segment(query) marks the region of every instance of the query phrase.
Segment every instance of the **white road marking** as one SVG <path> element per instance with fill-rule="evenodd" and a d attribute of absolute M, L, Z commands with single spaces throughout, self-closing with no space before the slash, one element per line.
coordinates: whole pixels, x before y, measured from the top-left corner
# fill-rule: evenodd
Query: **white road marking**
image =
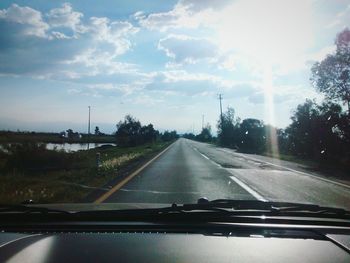
<path fill-rule="evenodd" d="M 192 148 L 196 151 L 202 156 L 206 159 L 210 161 L 215 165 L 220 168 L 224 168 L 222 166 L 211 159 L 207 156 L 203 154 L 195 147 Z"/>
<path fill-rule="evenodd" d="M 245 159 L 249 160 L 249 159 L 257 162 L 264 163 L 280 168 L 291 171 L 295 173 L 296 173 L 311 177 L 315 179 L 316 179 L 330 183 L 340 186 L 350 189 L 350 185 L 334 181 L 324 178 L 307 173 L 283 166 L 279 165 L 269 162 L 256 159 L 252 157 L 248 157 L 238 153 L 233 153 L 227 150 L 223 149 L 222 149 L 223 151 L 234 155 L 238 155 L 243 157 Z"/>
<path fill-rule="evenodd" d="M 254 197 L 258 200 L 263 201 L 269 201 L 266 199 L 255 190 L 250 187 L 246 184 L 242 182 L 242 181 L 235 177 L 229 168 L 225 168 L 211 159 L 207 156 L 201 153 L 196 147 L 192 146 L 191 147 L 206 159 L 210 161 L 214 164 L 222 169 L 224 169 L 231 173 L 233 175 L 228 177 L 244 189 Z"/>
<path fill-rule="evenodd" d="M 244 183 L 240 180 L 234 176 L 230 176 L 230 180 L 231 179 L 240 186 L 257 199 L 261 201 L 267 201 L 267 199 L 266 199 L 261 195 L 246 184 Z M 228 168 L 227 170 L 229 171 Z"/>
<path fill-rule="evenodd" d="M 210 160 L 210 158 L 205 155 L 201 153 L 200 153 L 202 156 L 208 160 Z"/>

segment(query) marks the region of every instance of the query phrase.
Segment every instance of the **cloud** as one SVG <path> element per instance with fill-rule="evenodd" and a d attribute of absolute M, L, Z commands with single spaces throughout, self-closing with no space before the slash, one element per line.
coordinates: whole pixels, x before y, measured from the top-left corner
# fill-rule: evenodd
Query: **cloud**
<path fill-rule="evenodd" d="M 348 22 L 350 18 L 350 4 L 348 4 L 343 10 L 337 13 L 332 21 L 326 25 L 326 29 L 328 29 L 336 27 L 343 27 L 348 25 Z"/>
<path fill-rule="evenodd" d="M 274 104 L 281 104 L 290 103 L 295 106 L 299 103 L 301 103 L 307 98 L 314 98 L 318 99 L 322 97 L 321 95 L 316 92 L 313 88 L 307 86 L 299 85 L 281 85 L 273 87 L 273 93 L 272 97 Z M 264 90 L 262 86 L 255 90 L 248 98 L 248 101 L 254 104 L 262 104 L 266 103 L 266 98 Z"/>
<path fill-rule="evenodd" d="M 199 0 L 201 1 L 195 0 L 180 0 L 178 4 L 178 5 L 183 6 L 189 11 L 192 12 L 198 12 L 209 9 L 219 10 L 223 8 L 229 4 L 229 3 L 233 1 L 229 0 L 218 0 L 214 1 L 210 0 Z"/>
<path fill-rule="evenodd" d="M 112 50 L 111 55 L 114 57 L 124 53 L 130 49 L 132 45 L 130 41 L 129 41 L 127 37 L 138 32 L 138 29 L 134 27 L 131 23 L 123 21 L 111 21 L 105 17 L 101 18 L 95 17 L 91 17 L 89 26 L 88 30 L 92 37 L 97 41 L 103 43 L 111 44 L 111 47 L 115 50 Z M 104 46 L 104 50 L 109 47 Z"/>
<path fill-rule="evenodd" d="M 74 10 L 70 4 L 66 3 L 60 7 L 51 9 L 44 17 L 40 11 L 27 7 L 22 7 L 15 4 L 6 9 L 0 10 L 0 62 L 0 74 L 25 75 L 41 78 L 75 79 L 87 75 L 96 75 L 106 72 L 110 74 L 116 72 L 135 71 L 134 65 L 117 61 L 119 56 L 129 51 L 133 47 L 129 37 L 138 32 L 138 28 L 126 21 L 111 20 L 105 17 L 90 17 L 83 23 L 83 14 Z"/>
<path fill-rule="evenodd" d="M 17 34 L 29 36 L 35 36 L 41 38 L 46 38 L 47 36 L 46 32 L 50 26 L 45 22 L 43 21 L 42 14 L 38 11 L 29 7 L 22 7 L 15 4 L 13 4 L 7 9 L 0 10 L 0 20 L 2 30 L 4 30 L 4 24 L 8 25 L 7 33 L 11 33 L 11 31 L 15 30 Z"/>
<path fill-rule="evenodd" d="M 224 93 L 226 98 L 234 99 L 237 98 L 247 97 L 253 94 L 257 89 L 258 84 L 252 81 L 235 81 L 229 80 L 213 75 L 201 73 L 191 73 L 184 70 L 170 70 L 166 71 L 161 71 L 153 73 L 145 83 L 144 90 L 155 91 L 165 94 L 168 94 L 186 96 L 209 96 L 214 97 L 219 93 Z"/>
<path fill-rule="evenodd" d="M 209 59 L 215 59 L 217 55 L 217 48 L 215 44 L 210 41 L 206 39 L 200 38 L 196 38 L 183 35 L 170 35 L 166 37 L 159 40 L 158 45 L 158 49 L 164 51 L 167 56 L 173 59 L 178 63 L 185 63 L 194 64 L 202 60 Z"/>
<path fill-rule="evenodd" d="M 71 29 L 74 33 L 79 32 L 84 32 L 85 28 L 82 24 L 81 19 L 83 18 L 83 14 L 79 12 L 73 11 L 73 9 L 70 3 L 65 3 L 59 8 L 55 8 L 49 11 L 49 12 L 46 16 L 49 24 L 51 28 L 67 28 Z"/>
<path fill-rule="evenodd" d="M 172 30 L 177 32 L 182 29 L 190 29 L 207 30 L 209 40 L 217 45 L 219 52 L 223 54 L 232 52 L 237 53 L 251 64 L 259 64 L 261 68 L 269 65 L 281 73 L 303 70 L 305 66 L 306 56 L 314 43 L 314 37 L 313 0 L 298 1 L 290 0 L 286 1 L 272 0 L 265 1 L 253 0 L 219 1 L 218 6 L 216 1 L 209 1 L 181 0 L 168 12 L 146 14 L 138 13 L 136 17 L 142 27 L 163 32 Z M 221 67 L 233 69 L 231 62 L 227 61 Z M 168 52 L 168 55 L 172 55 L 176 52 Z"/>
<path fill-rule="evenodd" d="M 136 12 L 133 17 L 138 21 L 141 26 L 152 30 L 167 31 L 171 29 L 178 28 L 196 28 L 205 22 L 203 21 L 209 22 L 205 19 L 210 19 L 210 15 L 213 11 L 217 11 L 222 9 L 226 6 L 232 1 L 228 0 L 218 0 L 214 1 L 208 0 L 203 0 L 199 1 L 195 0 L 180 0 L 173 8 L 173 9 L 167 12 L 153 13 L 146 15 L 142 12 Z"/>

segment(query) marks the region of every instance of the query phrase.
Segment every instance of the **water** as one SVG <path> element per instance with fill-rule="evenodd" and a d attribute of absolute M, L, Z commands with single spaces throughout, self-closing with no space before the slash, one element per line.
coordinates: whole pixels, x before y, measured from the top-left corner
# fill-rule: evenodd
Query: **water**
<path fill-rule="evenodd" d="M 67 152 L 75 152 L 75 151 L 91 149 L 102 146 L 107 145 L 117 146 L 113 143 L 89 143 L 91 144 L 85 143 L 65 143 L 61 144 L 55 143 L 47 143 L 46 146 L 47 149 L 51 150 L 55 149 L 60 150 L 62 149 Z"/>

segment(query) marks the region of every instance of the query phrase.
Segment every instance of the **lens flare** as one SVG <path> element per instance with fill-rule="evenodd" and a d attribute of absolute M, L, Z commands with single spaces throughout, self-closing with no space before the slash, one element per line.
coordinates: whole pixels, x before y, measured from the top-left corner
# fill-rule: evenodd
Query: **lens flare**
<path fill-rule="evenodd" d="M 275 127 L 275 119 L 274 96 L 273 75 L 272 68 L 269 64 L 264 66 L 263 75 L 264 98 L 265 100 L 265 116 L 270 126 L 266 127 L 267 139 L 268 144 L 267 147 L 267 152 L 277 157 L 279 156 L 279 151 L 277 135 L 277 131 Z"/>

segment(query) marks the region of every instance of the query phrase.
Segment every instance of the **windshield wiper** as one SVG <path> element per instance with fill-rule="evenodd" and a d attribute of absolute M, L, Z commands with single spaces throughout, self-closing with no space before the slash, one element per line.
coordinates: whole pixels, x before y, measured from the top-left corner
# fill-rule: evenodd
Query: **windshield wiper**
<path fill-rule="evenodd" d="M 337 208 L 321 206 L 313 204 L 296 203 L 288 202 L 261 201 L 257 200 L 240 200 L 222 199 L 218 199 L 210 201 L 204 201 L 203 199 L 199 199 L 202 200 L 198 202 L 198 205 L 203 206 L 221 208 L 229 208 L 235 211 L 258 210 L 272 212 L 276 213 L 291 212 L 301 212 L 317 214 L 326 214 L 330 215 L 333 214 L 335 215 L 350 216 L 350 212 L 346 210 L 341 208 Z M 187 207 L 192 205 L 183 205 Z"/>
<path fill-rule="evenodd" d="M 254 200 L 242 200 L 220 199 L 209 201 L 205 199 L 199 199 L 197 204 L 186 204 L 180 205 L 174 204 L 170 207 L 152 210 L 158 214 L 169 214 L 180 213 L 185 214 L 205 212 L 216 212 L 216 214 L 233 216 L 238 215 L 255 215 L 278 216 L 312 217 L 327 218 L 350 219 L 350 212 L 341 208 L 326 207 L 312 204 L 308 204 L 284 202 L 274 202 Z"/>
<path fill-rule="evenodd" d="M 46 208 L 47 207 L 35 206 L 30 206 L 19 204 L 0 204 L 0 214 L 5 213 L 27 213 L 29 214 L 34 213 L 47 214 L 51 213 L 66 214 L 70 214 L 70 212 L 62 210 Z"/>

